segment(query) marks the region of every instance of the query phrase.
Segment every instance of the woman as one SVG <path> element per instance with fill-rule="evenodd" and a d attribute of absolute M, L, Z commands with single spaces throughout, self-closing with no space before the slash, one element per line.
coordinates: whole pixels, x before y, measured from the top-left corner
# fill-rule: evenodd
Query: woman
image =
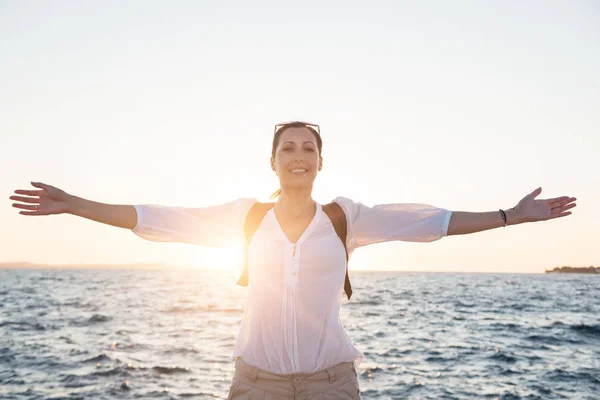
<path fill-rule="evenodd" d="M 370 207 L 339 196 L 334 202 L 342 208 L 347 223 L 346 244 L 342 243 L 323 207 L 312 198 L 313 183 L 322 166 L 322 144 L 319 126 L 297 121 L 276 125 L 270 165 L 279 178 L 281 188 L 273 208 L 266 212 L 249 243 L 247 257 L 250 274 L 248 298 L 234 352 L 235 371 L 229 395 L 230 399 L 360 399 L 356 368 L 364 356 L 354 346 L 341 325 L 339 314 L 346 270 L 346 256 L 358 247 L 379 242 L 395 240 L 430 242 L 447 235 L 467 234 L 509 225 L 552 219 L 570 215 L 576 199 L 568 196 L 542 200 L 535 199 L 541 192 L 541 187 L 527 195 L 512 209 L 479 213 L 455 212 L 422 204 L 393 204 Z M 210 246 L 224 245 L 234 237 L 243 238 L 246 216 L 257 200 L 244 198 L 222 205 L 204 208 L 184 208 L 147 205 L 108 205 L 76 197 L 49 185 L 31 182 L 38 190 L 16 190 L 14 207 L 24 210 L 20 214 L 34 216 L 68 213 L 115 226 L 129 229 L 147 240 L 184 242 Z"/>

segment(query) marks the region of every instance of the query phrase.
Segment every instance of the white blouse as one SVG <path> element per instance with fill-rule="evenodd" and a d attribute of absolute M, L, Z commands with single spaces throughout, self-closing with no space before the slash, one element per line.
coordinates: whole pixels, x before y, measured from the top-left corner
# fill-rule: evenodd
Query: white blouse
<path fill-rule="evenodd" d="M 254 235 L 248 251 L 249 278 L 248 295 L 233 355 L 234 358 L 241 356 L 247 363 L 270 372 L 280 374 L 309 373 L 323 370 L 340 362 L 354 362 L 357 367 L 365 356 L 353 344 L 343 328 L 339 315 L 342 300 L 346 266 L 345 252 L 330 220 L 317 202 L 317 210 L 312 221 L 295 244 L 289 241 L 278 223 L 273 208 L 269 211 Z M 136 205 L 137 223 L 134 233 L 147 240 L 191 243 L 206 246 L 223 246 L 235 239 L 243 241 L 245 217 L 256 199 L 242 198 L 226 204 L 202 208 L 187 208 L 150 205 Z M 348 228 L 347 249 L 349 254 L 358 247 L 374 243 L 397 240 L 421 242 L 431 242 L 447 235 L 451 211 L 422 204 L 387 204 L 370 207 L 339 196 L 334 201 L 341 205 L 347 217 Z"/>

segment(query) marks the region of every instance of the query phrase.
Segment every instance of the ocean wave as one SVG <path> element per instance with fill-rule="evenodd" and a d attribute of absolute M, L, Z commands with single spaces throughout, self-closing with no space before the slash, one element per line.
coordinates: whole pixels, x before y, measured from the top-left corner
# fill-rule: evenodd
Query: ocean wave
<path fill-rule="evenodd" d="M 361 300 L 363 301 L 359 301 L 353 302 L 352 301 L 351 306 L 377 306 L 382 304 L 382 301 L 380 300 Z"/>
<path fill-rule="evenodd" d="M 182 307 L 176 306 L 168 308 L 163 311 L 168 314 L 171 313 L 193 313 L 191 314 L 208 312 L 215 313 L 226 313 L 241 314 L 244 310 L 240 308 L 229 308 L 207 307 Z"/>
<path fill-rule="evenodd" d="M 88 323 L 97 323 L 106 322 L 112 320 L 112 317 L 107 316 L 100 314 L 94 314 L 88 319 Z"/>
<path fill-rule="evenodd" d="M 523 326 L 513 323 L 494 323 L 489 325 L 490 327 L 497 328 L 505 330 L 519 329 Z"/>
<path fill-rule="evenodd" d="M 456 357 L 451 357 L 433 356 L 429 356 L 424 359 L 425 362 L 432 363 L 440 363 L 455 362 L 457 361 Z"/>
<path fill-rule="evenodd" d="M 518 359 L 514 357 L 506 354 L 502 352 L 496 352 L 496 353 L 489 357 L 488 359 L 496 361 L 499 361 L 507 363 L 516 363 Z"/>
<path fill-rule="evenodd" d="M 576 344 L 581 343 L 580 341 L 567 338 L 563 337 L 560 337 L 552 335 L 547 335 L 535 334 L 533 335 L 529 335 L 524 339 L 535 342 L 548 344 L 555 345 L 559 345 L 565 343 L 569 343 Z"/>
<path fill-rule="evenodd" d="M 70 344 L 76 344 L 76 342 L 70 338 L 65 336 L 59 336 L 58 339 L 63 340 L 65 343 Z"/>
<path fill-rule="evenodd" d="M 196 348 L 192 347 L 185 347 L 181 348 L 176 348 L 166 349 L 160 352 L 163 354 L 167 356 L 172 355 L 194 355 L 202 353 L 202 351 Z"/>
<path fill-rule="evenodd" d="M 18 331 L 28 331 L 32 330 L 37 331 L 45 331 L 47 328 L 39 323 L 33 323 L 18 321 L 7 321 L 5 322 L 0 322 L 0 328 L 5 326 L 9 327 L 13 330 Z"/>
<path fill-rule="evenodd" d="M 106 370 L 95 371 L 90 375 L 94 376 L 99 376 L 104 377 L 109 376 L 120 375 L 124 377 L 129 377 L 130 375 L 124 367 L 116 367 Z"/>
<path fill-rule="evenodd" d="M 570 371 L 565 370 L 559 368 L 544 374 L 544 378 L 549 380 L 553 380 L 565 382 L 578 382 L 581 384 L 585 382 L 590 383 L 595 385 L 600 384 L 600 369 L 596 370 L 594 374 L 586 372 Z"/>
<path fill-rule="evenodd" d="M 189 368 L 185 367 L 169 367 L 155 366 L 151 368 L 156 372 L 160 374 L 165 374 L 169 375 L 183 373 L 190 373 L 191 371 Z"/>
<path fill-rule="evenodd" d="M 98 355 L 98 356 L 84 360 L 83 363 L 98 363 L 108 361 L 112 360 L 111 359 L 110 357 L 104 354 L 103 354 Z"/>
<path fill-rule="evenodd" d="M 380 356 L 387 357 L 398 357 L 410 354 L 414 351 L 408 348 L 404 349 L 392 348 L 387 350 L 382 353 L 379 353 Z"/>
<path fill-rule="evenodd" d="M 467 303 L 460 301 L 458 301 L 454 303 L 454 306 L 457 307 L 468 308 L 472 308 L 478 306 L 474 303 Z"/>
<path fill-rule="evenodd" d="M 580 324 L 576 325 L 570 325 L 569 328 L 570 329 L 574 331 L 579 333 L 596 337 L 600 337 L 600 325 L 593 325 Z"/>

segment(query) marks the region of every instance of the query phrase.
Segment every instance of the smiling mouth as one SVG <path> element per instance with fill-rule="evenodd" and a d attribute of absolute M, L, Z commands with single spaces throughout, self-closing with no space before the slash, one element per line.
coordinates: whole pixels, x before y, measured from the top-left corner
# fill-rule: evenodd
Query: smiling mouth
<path fill-rule="evenodd" d="M 296 174 L 303 174 L 307 172 L 307 169 L 299 168 L 294 169 L 290 170 L 291 173 Z"/>

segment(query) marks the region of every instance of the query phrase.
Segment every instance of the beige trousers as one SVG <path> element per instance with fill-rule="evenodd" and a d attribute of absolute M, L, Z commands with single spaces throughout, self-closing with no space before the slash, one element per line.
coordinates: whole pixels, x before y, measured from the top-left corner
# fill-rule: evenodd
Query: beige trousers
<path fill-rule="evenodd" d="M 229 393 L 228 400 L 329 400 L 360 400 L 360 389 L 355 368 L 353 362 L 343 362 L 319 372 L 287 375 L 271 373 L 252 366 L 244 362 L 242 358 L 238 358 L 235 362 L 235 371 Z"/>

